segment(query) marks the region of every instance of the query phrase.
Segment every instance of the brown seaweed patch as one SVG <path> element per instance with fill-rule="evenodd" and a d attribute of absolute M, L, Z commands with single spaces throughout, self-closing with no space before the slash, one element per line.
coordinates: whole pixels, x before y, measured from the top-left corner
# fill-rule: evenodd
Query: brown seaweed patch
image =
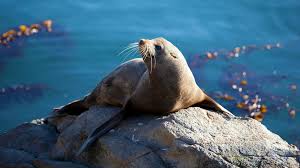
<path fill-rule="evenodd" d="M 0 39 L 0 45 L 7 47 L 11 47 L 10 46 L 9 44 L 14 41 L 18 38 L 30 36 L 44 30 L 48 32 L 52 32 L 52 27 L 53 23 L 52 20 L 46 20 L 41 23 L 36 23 L 29 25 L 23 25 L 17 26 L 19 27 L 15 29 L 11 29 L 1 34 Z"/>
<path fill-rule="evenodd" d="M 276 112 L 285 109 L 287 110 L 290 117 L 295 119 L 296 111 L 295 107 L 290 107 L 289 103 L 292 97 L 297 97 L 295 96 L 281 95 L 271 94 L 267 92 L 265 88 L 269 86 L 279 86 L 281 81 L 289 79 L 287 75 L 280 75 L 275 71 L 269 75 L 258 75 L 254 72 L 249 70 L 245 65 L 235 64 L 229 62 L 229 65 L 221 72 L 223 73 L 219 79 L 220 83 L 220 90 L 211 94 L 215 98 L 220 99 L 225 102 L 229 108 L 234 111 L 244 111 L 248 113 L 246 114 L 260 121 L 262 121 L 268 111 Z M 257 45 L 251 45 L 237 46 L 230 50 L 223 49 L 221 50 L 207 51 L 202 54 L 195 55 L 190 61 L 189 60 L 191 68 L 200 68 L 203 72 L 206 62 L 213 60 L 221 60 L 217 58 L 226 58 L 226 60 L 239 57 L 241 55 L 248 54 L 255 51 L 268 51 L 284 47 L 281 43 L 278 42 L 273 44 Z M 297 85 L 295 83 L 291 83 L 288 88 L 293 93 L 295 93 L 297 89 Z"/>

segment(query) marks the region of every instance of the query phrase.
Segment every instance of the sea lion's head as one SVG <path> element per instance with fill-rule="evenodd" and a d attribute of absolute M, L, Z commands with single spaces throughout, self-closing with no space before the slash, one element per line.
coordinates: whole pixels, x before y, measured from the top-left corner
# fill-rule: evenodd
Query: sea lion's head
<path fill-rule="evenodd" d="M 167 40 L 161 37 L 150 40 L 146 39 L 141 39 L 138 44 L 139 48 L 139 50 L 144 61 L 147 66 L 150 73 L 160 64 L 164 64 L 165 67 L 166 63 L 166 62 L 171 63 L 175 63 L 186 59 L 184 57 L 177 47 Z"/>

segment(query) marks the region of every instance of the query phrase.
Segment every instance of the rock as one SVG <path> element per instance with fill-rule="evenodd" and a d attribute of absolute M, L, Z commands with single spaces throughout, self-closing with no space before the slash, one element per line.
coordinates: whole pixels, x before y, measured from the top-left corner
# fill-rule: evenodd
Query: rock
<path fill-rule="evenodd" d="M 49 118 L 48 121 L 49 124 L 54 126 L 56 127 L 58 132 L 60 133 L 64 131 L 67 127 L 71 125 L 74 120 L 75 120 L 77 116 L 72 115 L 68 115 L 64 117 L 53 118 Z"/>
<path fill-rule="evenodd" d="M 34 167 L 30 164 L 31 162 L 34 158 L 34 156 L 26 152 L 14 149 L 4 148 L 5 147 L 0 147 L 0 167 L 3 168 L 32 168 Z"/>
<path fill-rule="evenodd" d="M 22 164 L 17 164 L 11 163 L 13 164 L 0 164 L 0 167 L 3 168 L 36 168 L 34 167 L 30 164 L 26 163 Z"/>
<path fill-rule="evenodd" d="M 88 168 L 88 167 L 78 164 L 77 164 L 70 162 L 57 161 L 49 160 L 40 160 L 38 159 L 33 161 L 33 165 L 37 168 Z"/>
<path fill-rule="evenodd" d="M 56 142 L 57 136 L 57 134 L 54 128 L 50 127 L 47 125 L 39 125 L 31 123 L 25 123 L 11 130 L 6 133 L 0 135 L 0 146 L 8 148 L 18 149 L 19 150 L 26 151 L 26 152 L 34 154 L 36 156 L 40 155 L 38 154 L 46 153 L 53 147 Z"/>
<path fill-rule="evenodd" d="M 51 160 L 37 159 L 31 154 L 27 152 L 19 150 L 1 147 L 0 148 L 0 167 L 3 168 L 88 168 L 88 167 L 78 164 L 70 162 L 54 161 Z"/>
<path fill-rule="evenodd" d="M 296 157 L 300 154 L 298 149 L 284 141 L 277 135 L 270 132 L 267 128 L 257 121 L 249 118 L 244 118 L 224 119 L 220 114 L 195 107 L 184 109 L 170 115 L 161 117 L 153 116 L 132 116 L 123 121 L 118 127 L 101 138 L 77 158 L 75 154 L 89 133 L 119 110 L 118 108 L 103 108 L 95 107 L 90 110 L 82 114 L 73 121 L 59 136 L 55 147 L 51 153 L 51 157 L 67 160 L 76 160 L 92 167 L 299 167 Z"/>
<path fill-rule="evenodd" d="M 153 153 L 152 149 L 145 146 L 137 143 L 133 143 L 132 140 L 125 137 L 118 137 L 111 135 L 113 136 L 104 136 L 100 142 L 95 148 L 92 148 L 82 156 L 78 160 L 93 167 L 137 167 L 135 168 L 144 167 L 153 167 L 157 168 L 164 167 L 164 164 L 160 157 L 154 153 Z"/>
<path fill-rule="evenodd" d="M 76 120 L 72 122 L 72 124 L 67 127 L 59 136 L 57 140 L 57 142 L 51 153 L 51 158 L 56 159 L 65 159 L 67 160 L 73 158 L 76 151 L 87 137 L 97 126 L 102 124 L 103 123 L 113 115 L 120 110 L 120 108 L 114 107 L 93 107 L 89 109 L 91 110 L 86 111 L 76 118 Z"/>
<path fill-rule="evenodd" d="M 87 111 L 78 116 L 68 116 L 58 119 L 54 122 L 50 122 L 51 126 L 44 124 L 41 122 L 23 124 L 5 133 L 0 135 L 0 167 L 7 168 L 50 168 L 71 167 L 85 168 L 84 164 L 91 167 L 170 167 L 299 167 L 299 162 L 300 151 L 294 146 L 289 144 L 283 140 L 277 135 L 270 132 L 267 128 L 257 121 L 249 118 L 241 118 L 225 119 L 220 114 L 195 107 L 188 108 L 166 116 L 147 116 L 145 115 L 128 117 L 117 127 L 99 139 L 89 148 L 79 156 L 74 156 L 85 139 L 97 126 L 102 124 L 120 110 L 120 108 L 112 107 L 93 107 Z M 56 130 L 60 132 L 58 136 Z"/>

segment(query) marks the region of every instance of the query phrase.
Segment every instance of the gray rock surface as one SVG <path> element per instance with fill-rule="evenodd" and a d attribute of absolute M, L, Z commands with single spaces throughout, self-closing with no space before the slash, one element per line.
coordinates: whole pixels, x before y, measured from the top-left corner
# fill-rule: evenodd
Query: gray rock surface
<path fill-rule="evenodd" d="M 71 115 L 69 115 L 64 117 L 58 118 L 56 118 L 48 119 L 48 121 L 50 125 L 54 125 L 59 133 L 63 132 L 67 127 L 71 125 L 76 118 L 78 116 Z"/>
<path fill-rule="evenodd" d="M 120 109 L 116 108 L 94 108 L 82 114 L 66 129 L 59 136 L 57 142 L 51 153 L 53 159 L 77 160 L 92 167 L 200 167 L 299 167 L 296 157 L 299 153 L 298 149 L 294 146 L 289 144 L 283 140 L 277 135 L 272 133 L 264 126 L 255 120 L 247 118 L 236 118 L 227 120 L 217 113 L 208 111 L 200 108 L 193 108 L 185 109 L 171 115 L 162 117 L 152 116 L 144 116 L 130 117 L 123 121 L 118 127 L 101 138 L 90 148 L 80 156 L 76 158 L 75 153 L 89 133 L 101 123 L 102 123 Z"/>
<path fill-rule="evenodd" d="M 53 148 L 56 143 L 57 137 L 57 133 L 54 127 L 48 125 L 42 124 L 44 125 L 29 123 L 25 123 L 7 132 L 0 135 L 0 168 L 74 168 L 88 168 L 82 165 L 69 162 L 62 162 L 57 161 L 49 160 L 49 151 Z"/>
<path fill-rule="evenodd" d="M 88 167 L 78 164 L 77 164 L 70 162 L 57 161 L 49 160 L 44 160 L 36 159 L 38 160 L 33 160 L 33 165 L 37 168 L 86 168 Z"/>
<path fill-rule="evenodd" d="M 106 167 L 104 168 L 116 167 L 234 167 L 300 167 L 296 159 L 300 154 L 299 150 L 268 130 L 265 126 L 253 119 L 236 117 L 232 119 L 225 119 L 220 114 L 195 107 L 184 109 L 167 116 L 149 116 L 144 115 L 128 117 L 117 127 L 102 137 L 78 157 L 74 155 L 88 135 L 99 125 L 103 123 L 120 110 L 119 108 L 105 107 L 94 107 L 79 116 L 69 116 L 53 120 L 48 125 L 28 124 L 24 124 L 0 136 L 0 167 L 20 167 L 29 168 L 33 167 L 37 168 L 68 167 L 82 168 L 89 167 Z M 19 156 L 20 160 L 11 159 L 15 156 Z"/>
<path fill-rule="evenodd" d="M 55 128 L 50 127 L 46 125 L 42 125 L 30 123 L 25 123 L 7 132 L 0 135 L 0 146 L 8 148 L 12 148 L 24 151 L 31 153 L 36 156 L 43 153 L 47 153 L 54 145 L 56 143 L 57 135 Z"/>
<path fill-rule="evenodd" d="M 0 166 L 1 168 L 8 167 L 22 167 L 26 168 L 31 166 L 30 164 L 31 162 L 34 158 L 34 156 L 26 152 L 14 149 L 4 148 L 5 147 L 0 147 Z"/>
<path fill-rule="evenodd" d="M 89 111 L 85 112 L 81 115 L 77 117 L 75 121 L 71 122 L 73 123 L 67 127 L 59 136 L 57 140 L 57 142 L 51 153 L 52 158 L 57 159 L 67 159 L 65 160 L 71 159 L 75 156 L 74 155 L 78 149 L 91 132 L 99 125 L 100 125 L 110 118 L 111 116 L 120 110 L 120 108 L 110 107 L 112 108 L 102 108 L 92 107 Z"/>

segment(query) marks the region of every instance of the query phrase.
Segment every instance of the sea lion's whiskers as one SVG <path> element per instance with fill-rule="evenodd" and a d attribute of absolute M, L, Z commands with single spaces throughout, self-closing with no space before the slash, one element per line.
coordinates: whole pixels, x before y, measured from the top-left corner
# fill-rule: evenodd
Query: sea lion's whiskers
<path fill-rule="evenodd" d="M 146 57 L 145 59 L 145 48 L 141 48 L 140 51 L 142 57 L 145 62 Z"/>
<path fill-rule="evenodd" d="M 130 43 L 129 45 L 138 45 L 138 42 L 132 42 L 134 43 Z"/>
<path fill-rule="evenodd" d="M 146 60 L 147 56 L 147 47 L 145 46 L 146 47 L 142 47 L 141 50 L 142 54 L 141 52 L 144 62 Z"/>
<path fill-rule="evenodd" d="M 148 56 L 147 55 L 148 49 L 145 45 L 145 50 L 144 55 L 145 53 L 145 60 Z"/>
<path fill-rule="evenodd" d="M 131 58 L 132 56 L 135 57 L 138 51 L 138 47 L 137 47 L 132 50 L 134 50 L 131 55 Z"/>
<path fill-rule="evenodd" d="M 117 56 L 121 55 L 122 53 L 126 52 L 131 49 L 137 47 L 137 44 L 135 45 L 130 44 L 122 50 Z"/>
<path fill-rule="evenodd" d="M 152 66 L 153 62 L 152 64 L 152 55 L 153 55 L 151 51 L 151 48 L 149 47 L 147 47 L 147 57 L 150 57 L 150 75 L 152 72 L 152 68 L 153 70 Z"/>
<path fill-rule="evenodd" d="M 137 51 L 137 46 L 135 47 L 130 49 L 128 53 L 126 54 L 130 54 L 129 55 Z"/>
<path fill-rule="evenodd" d="M 144 58 L 148 58 L 150 56 L 149 53 L 149 49 L 147 45 L 146 47 L 146 52 L 145 53 L 146 57 Z"/>
<path fill-rule="evenodd" d="M 125 52 L 123 52 L 123 54 L 127 54 L 129 52 L 131 51 L 129 50 L 139 47 L 136 45 L 134 46 L 128 46 Z"/>
<path fill-rule="evenodd" d="M 138 52 L 138 47 L 136 47 L 134 52 L 133 55 L 137 54 Z"/>
<path fill-rule="evenodd" d="M 151 61 L 150 65 L 151 69 L 150 70 L 150 75 L 152 72 L 152 55 L 148 55 L 150 56 L 150 63 Z"/>
<path fill-rule="evenodd" d="M 176 46 L 172 45 L 170 42 L 163 38 L 157 38 L 152 40 L 147 40 L 147 44 L 138 46 L 143 58 L 138 58 L 121 65 L 104 78 L 90 94 L 63 107 L 55 111 L 56 115 L 64 114 L 73 115 L 79 115 L 89 109 L 93 105 L 102 105 L 105 101 L 109 104 L 118 106 L 122 105 L 123 108 L 119 110 L 115 115 L 92 131 L 76 155 L 77 156 L 87 148 L 94 142 L 106 133 L 117 126 L 127 115 L 131 113 L 132 109 L 141 112 L 141 114 L 147 113 L 158 115 L 166 115 L 191 106 L 204 106 L 217 112 L 219 111 L 229 119 L 235 116 L 203 92 L 198 86 L 191 71 L 186 63 L 185 58 Z M 152 72 L 153 60 L 158 56 L 157 63 L 160 67 L 155 71 L 156 75 L 148 75 Z M 153 45 L 158 43 L 162 43 L 163 47 L 160 48 L 163 52 L 158 53 Z M 136 48 L 136 44 L 132 44 L 127 47 L 126 51 L 131 52 Z M 173 54 L 181 59 L 169 57 Z M 170 86 L 173 89 L 165 89 Z"/>
<path fill-rule="evenodd" d="M 124 57 L 126 58 L 123 58 L 122 62 L 124 62 L 128 56 L 128 55 L 132 54 L 134 50 L 137 50 L 138 44 L 139 43 L 134 42 L 136 43 L 131 43 L 122 51 L 117 55 L 119 55 L 124 54 L 125 56 Z"/>
<path fill-rule="evenodd" d="M 123 53 L 127 55 L 124 55 L 124 57 L 122 61 L 123 62 L 126 60 L 128 56 L 136 52 L 137 51 L 137 47 L 135 47 L 130 49 L 127 51 L 129 52 Z"/>
<path fill-rule="evenodd" d="M 131 48 L 133 47 L 128 46 L 126 47 L 122 50 L 122 51 L 117 54 L 117 56 L 121 55 L 122 53 L 130 49 Z"/>
<path fill-rule="evenodd" d="M 136 41 L 135 43 L 131 43 L 127 46 L 129 47 L 134 46 L 138 46 L 138 43 Z"/>

